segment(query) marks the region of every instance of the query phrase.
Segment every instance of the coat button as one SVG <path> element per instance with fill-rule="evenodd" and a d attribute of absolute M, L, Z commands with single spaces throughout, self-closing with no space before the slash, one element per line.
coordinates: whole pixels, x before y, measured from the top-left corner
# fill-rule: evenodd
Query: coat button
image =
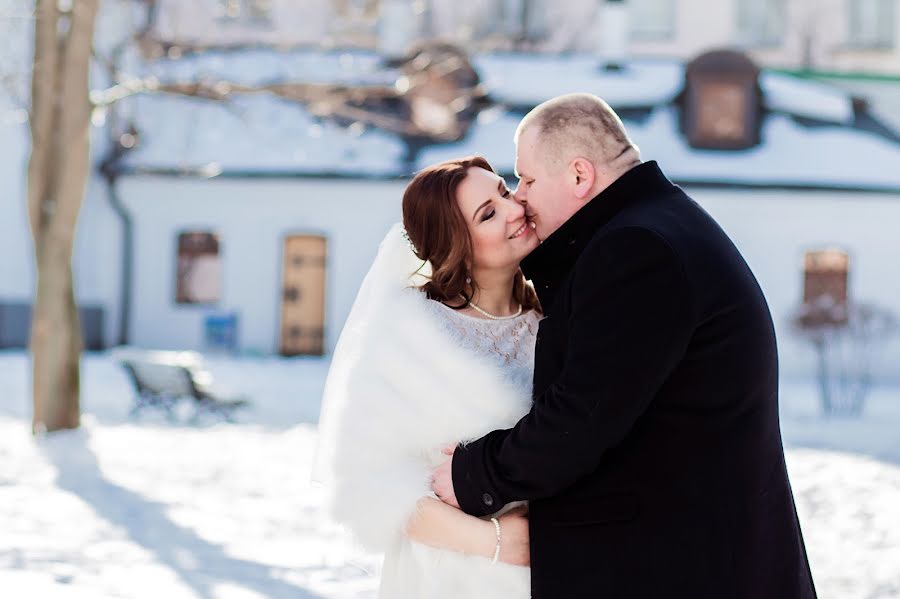
<path fill-rule="evenodd" d="M 484 504 L 489 507 L 493 505 L 494 501 L 493 497 L 488 493 L 484 493 L 486 494 L 483 494 L 482 499 Z"/>

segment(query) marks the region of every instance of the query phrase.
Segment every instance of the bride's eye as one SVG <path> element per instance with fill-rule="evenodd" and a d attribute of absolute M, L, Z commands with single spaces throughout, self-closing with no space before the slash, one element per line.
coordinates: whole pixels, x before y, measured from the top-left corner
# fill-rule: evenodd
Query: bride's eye
<path fill-rule="evenodd" d="M 495 214 L 495 210 L 491 210 L 489 211 L 485 211 L 481 222 L 484 222 L 492 218 Z"/>

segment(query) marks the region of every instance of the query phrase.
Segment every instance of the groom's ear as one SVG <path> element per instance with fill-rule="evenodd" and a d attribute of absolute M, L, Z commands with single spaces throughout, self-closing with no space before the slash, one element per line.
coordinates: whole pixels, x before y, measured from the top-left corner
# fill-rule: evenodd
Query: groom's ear
<path fill-rule="evenodd" d="M 571 165 L 571 174 L 574 185 L 574 193 L 577 198 L 582 199 L 586 199 L 593 187 L 596 175 L 593 165 L 589 160 L 580 157 L 574 159 Z"/>

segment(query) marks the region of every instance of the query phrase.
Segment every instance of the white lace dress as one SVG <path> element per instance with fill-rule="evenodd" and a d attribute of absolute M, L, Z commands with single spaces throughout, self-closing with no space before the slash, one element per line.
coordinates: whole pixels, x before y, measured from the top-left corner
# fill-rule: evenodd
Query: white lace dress
<path fill-rule="evenodd" d="M 525 599 L 530 597 L 530 569 L 501 563 L 491 564 L 489 559 L 436 549 L 420 544 L 400 535 L 385 553 L 379 599 Z M 530 396 L 533 375 L 535 340 L 540 316 L 531 310 L 515 318 L 497 321 L 474 317 L 460 312 L 435 301 L 427 301 L 428 308 L 458 345 L 481 360 L 489 361 L 501 368 L 505 377 Z M 430 467 L 435 467 L 446 459 L 437 448 L 426 457 Z M 511 422 L 497 422 L 495 428 L 511 427 Z M 479 401 L 490 402 L 492 397 L 481 397 Z M 512 508 L 510 503 L 501 512 Z"/>
<path fill-rule="evenodd" d="M 532 383 L 534 365 L 535 343 L 540 315 L 533 311 L 528 311 L 515 318 L 500 320 L 493 320 L 472 316 L 436 301 L 426 303 L 461 346 L 486 359 L 499 361 L 505 372 L 530 391 Z"/>

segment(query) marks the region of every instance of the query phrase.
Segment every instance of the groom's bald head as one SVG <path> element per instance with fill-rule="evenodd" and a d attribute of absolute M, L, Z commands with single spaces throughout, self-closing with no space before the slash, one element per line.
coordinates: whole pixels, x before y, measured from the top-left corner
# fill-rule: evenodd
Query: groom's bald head
<path fill-rule="evenodd" d="M 535 131 L 540 159 L 548 170 L 558 172 L 578 156 L 591 161 L 595 168 L 602 170 L 628 168 L 640 161 L 639 151 L 629 138 L 619 117 L 605 101 L 591 94 L 582 93 L 562 96 L 547 101 L 534 108 L 523 118 L 516 131 L 515 140 L 517 145 L 521 136 L 527 131 Z"/>

